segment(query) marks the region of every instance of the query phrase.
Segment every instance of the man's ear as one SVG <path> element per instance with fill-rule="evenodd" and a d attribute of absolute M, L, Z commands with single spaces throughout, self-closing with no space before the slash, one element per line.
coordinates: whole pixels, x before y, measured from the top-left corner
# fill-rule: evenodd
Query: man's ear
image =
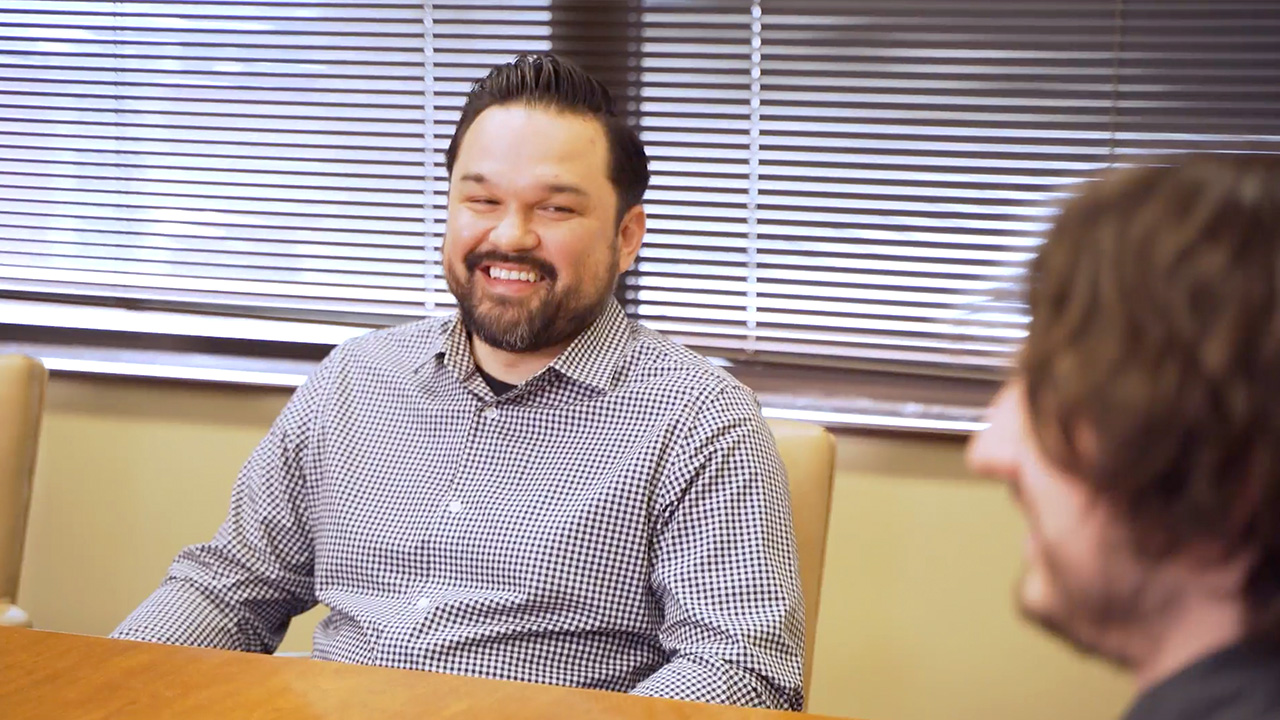
<path fill-rule="evenodd" d="M 619 250 L 619 266 L 617 271 L 621 274 L 631 267 L 640 249 L 646 229 L 646 216 L 642 205 L 636 205 L 626 212 L 620 224 L 618 232 Z"/>

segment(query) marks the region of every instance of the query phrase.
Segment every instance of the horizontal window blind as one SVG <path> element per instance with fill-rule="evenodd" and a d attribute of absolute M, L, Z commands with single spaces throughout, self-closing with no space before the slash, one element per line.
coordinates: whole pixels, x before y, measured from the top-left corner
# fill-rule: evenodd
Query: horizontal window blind
<path fill-rule="evenodd" d="M 142 2 L 0 1 L 0 291 L 7 295 L 72 298 L 281 316 L 365 318 L 384 322 L 423 313 L 426 213 L 425 7 L 419 2 L 305 0 Z"/>
<path fill-rule="evenodd" d="M 766 360 L 988 374 L 1003 367 L 1024 333 L 1022 305 L 1001 298 L 1038 241 L 1053 200 L 1070 184 L 1134 152 L 1280 147 L 1279 7 L 1275 3 L 1030 1 L 792 0 L 682 2 L 647 0 L 642 14 L 641 120 L 657 176 L 649 204 L 653 230 L 625 290 L 630 310 L 656 328 L 713 353 Z"/>
<path fill-rule="evenodd" d="M 639 54 L 639 123 L 654 175 L 646 199 L 648 230 L 634 272 L 625 277 L 626 309 L 653 327 L 682 341 L 718 352 L 747 347 L 757 320 L 754 292 L 758 277 L 758 201 L 760 24 L 750 1 L 662 2 L 643 2 Z"/>
<path fill-rule="evenodd" d="M 453 307 L 438 263 L 448 199 L 443 154 L 472 81 L 519 52 L 561 51 L 610 83 L 647 144 L 655 177 L 646 201 L 651 228 L 636 266 L 619 289 L 632 316 L 710 354 L 763 361 L 985 375 L 1000 370 L 1022 336 L 1026 313 L 1006 296 L 1064 188 L 1100 168 L 1146 152 L 1280 148 L 1280 7 L 1271 2 L 1136 0 L 539 0 L 452 2 L 301 0 L 142 2 L 0 0 L 0 295 L 351 323 L 390 323 Z"/>
<path fill-rule="evenodd" d="M 1138 153 L 1160 153 L 1183 150 L 1245 150 L 1280 151 L 1280 3 L 1268 1 L 1242 2 L 1171 2 L 1148 0 L 1124 2 L 1116 95 L 1116 145 L 1122 161 Z"/>

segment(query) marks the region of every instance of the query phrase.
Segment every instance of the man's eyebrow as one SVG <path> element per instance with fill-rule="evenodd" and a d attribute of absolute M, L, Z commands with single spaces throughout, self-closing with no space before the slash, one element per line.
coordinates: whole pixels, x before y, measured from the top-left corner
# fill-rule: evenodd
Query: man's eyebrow
<path fill-rule="evenodd" d="M 587 197 L 588 194 L 585 190 L 578 186 L 570 184 L 557 183 L 544 186 L 549 194 L 569 194 Z"/>
<path fill-rule="evenodd" d="M 549 194 L 570 194 L 585 197 L 589 197 L 589 193 L 584 189 L 579 186 L 568 183 L 550 183 L 543 186 L 544 191 Z M 488 184 L 489 180 L 486 176 L 478 172 L 470 172 L 460 176 L 459 182 L 470 182 L 482 185 Z"/>

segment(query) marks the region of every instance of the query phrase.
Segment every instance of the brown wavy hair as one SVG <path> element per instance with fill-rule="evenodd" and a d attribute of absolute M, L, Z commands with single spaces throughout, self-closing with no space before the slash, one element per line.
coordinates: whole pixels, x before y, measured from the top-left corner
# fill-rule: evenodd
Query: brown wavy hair
<path fill-rule="evenodd" d="M 1031 268 L 1028 286 L 1031 321 L 1020 364 L 1027 387 L 1032 425 L 1051 458 L 1090 485 L 1128 523 L 1138 552 L 1156 560 L 1193 545 L 1220 549 L 1223 559 L 1250 553 L 1254 559 L 1243 590 L 1254 634 L 1280 640 L 1280 156 L 1249 153 L 1198 153 L 1160 159 L 1146 165 L 1107 172 L 1065 203 Z"/>

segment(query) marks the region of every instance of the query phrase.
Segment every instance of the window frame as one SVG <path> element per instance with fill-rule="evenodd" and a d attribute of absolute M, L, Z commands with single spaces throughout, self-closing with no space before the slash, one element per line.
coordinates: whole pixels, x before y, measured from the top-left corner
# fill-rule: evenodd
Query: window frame
<path fill-rule="evenodd" d="M 0 296 L 0 352 L 22 352 L 43 358 L 54 372 L 273 387 L 295 387 L 338 342 L 377 326 L 280 320 L 173 311 L 123 299 L 108 305 L 77 305 L 68 302 Z M 758 393 L 767 416 L 808 420 L 834 428 L 956 436 L 981 428 L 983 409 L 1002 381 L 998 374 L 903 366 L 900 372 L 809 358 L 774 357 L 768 363 L 744 353 L 711 353 L 712 359 Z M 599 3 L 582 0 L 551 0 L 551 40 L 553 50 L 574 57 L 585 69 L 612 85 L 623 113 L 634 116 L 638 91 L 635 69 L 640 53 L 634 14 L 643 11 L 639 0 Z M 625 281 L 618 282 L 617 296 L 625 303 Z M 601 45 L 626 48 L 624 52 L 601 51 Z M 96 316 L 95 322 L 75 318 L 76 314 Z"/>

